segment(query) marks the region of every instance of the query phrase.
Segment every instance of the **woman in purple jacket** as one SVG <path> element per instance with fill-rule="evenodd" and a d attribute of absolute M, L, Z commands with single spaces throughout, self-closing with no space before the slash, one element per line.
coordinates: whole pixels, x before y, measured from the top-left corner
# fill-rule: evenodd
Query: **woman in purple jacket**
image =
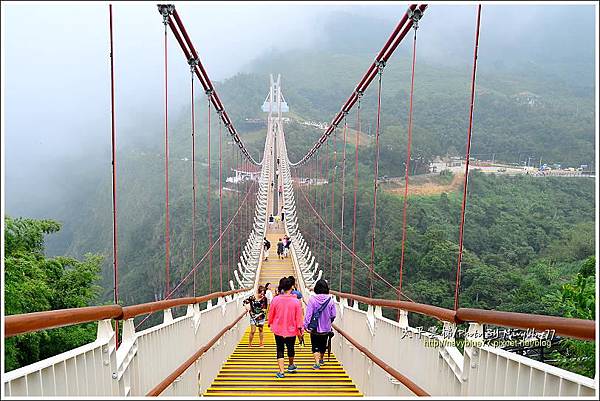
<path fill-rule="evenodd" d="M 305 329 L 310 332 L 310 336 L 315 363 L 312 369 L 319 369 L 324 363 L 323 359 L 332 328 L 332 323 L 337 315 L 333 298 L 329 294 L 329 288 L 326 280 L 321 279 L 316 282 L 314 289 L 315 295 L 310 298 L 307 304 L 304 322 Z M 309 327 L 313 314 L 319 311 L 321 311 L 318 320 L 318 325 L 316 330 L 310 331 Z"/>

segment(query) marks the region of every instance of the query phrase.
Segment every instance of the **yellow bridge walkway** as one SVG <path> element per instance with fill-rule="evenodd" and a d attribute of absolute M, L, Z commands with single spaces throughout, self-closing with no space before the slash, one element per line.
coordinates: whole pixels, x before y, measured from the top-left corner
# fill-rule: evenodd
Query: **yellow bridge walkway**
<path fill-rule="evenodd" d="M 232 397 L 232 396 L 257 397 L 265 396 L 282 397 L 290 396 L 297 397 L 340 397 L 363 396 L 332 352 L 330 359 L 325 355 L 325 364 L 318 370 L 313 370 L 314 359 L 311 352 L 310 335 L 304 334 L 305 346 L 295 345 L 296 354 L 294 362 L 298 369 L 296 373 L 285 373 L 285 378 L 276 378 L 275 374 L 278 370 L 274 336 L 266 324 L 264 330 L 264 347 L 259 347 L 258 329 L 255 334 L 252 347 L 248 347 L 250 328 L 247 329 L 242 339 L 221 369 L 211 386 L 205 391 L 204 396 Z M 263 285 L 270 281 L 273 290 L 276 289 L 280 278 L 294 274 L 291 258 L 278 259 L 276 251 L 278 239 L 283 237 L 283 230 L 269 229 L 267 236 L 271 244 L 269 261 L 262 264 L 259 283 Z M 287 369 L 287 354 L 285 361 Z"/>

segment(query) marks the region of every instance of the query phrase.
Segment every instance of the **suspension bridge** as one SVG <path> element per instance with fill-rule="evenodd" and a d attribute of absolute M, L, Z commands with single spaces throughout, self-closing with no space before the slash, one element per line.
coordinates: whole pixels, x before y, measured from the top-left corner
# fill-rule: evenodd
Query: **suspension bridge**
<path fill-rule="evenodd" d="M 593 396 L 598 388 L 595 380 L 484 343 L 485 327 L 531 330 L 536 336 L 548 330 L 561 337 L 595 341 L 595 321 L 568 318 L 465 308 L 459 306 L 460 275 L 473 117 L 481 6 L 476 7 L 475 38 L 467 138 L 454 303 L 453 310 L 415 302 L 403 293 L 402 283 L 406 242 L 407 195 L 411 157 L 413 94 L 418 26 L 428 7 L 424 4 L 411 4 L 355 88 L 314 145 L 296 163 L 289 160 L 282 116 L 289 106 L 283 98 L 280 78 L 273 79 L 263 109 L 268 115 L 262 161 L 255 160 L 238 133 L 202 63 L 179 14 L 173 5 L 158 5 L 164 26 L 165 138 L 165 292 L 162 300 L 137 305 L 121 306 L 118 285 L 118 245 L 114 95 L 114 78 L 111 82 L 112 103 L 113 245 L 114 304 L 108 305 L 5 316 L 5 338 L 28 333 L 90 322 L 97 322 L 97 339 L 92 343 L 3 374 L 3 393 L 7 396 L 337 396 Z M 191 76 L 192 194 L 192 253 L 196 248 L 197 194 L 195 140 L 195 86 L 198 81 L 207 99 L 208 161 L 211 155 L 211 117 L 219 120 L 219 158 L 219 227 L 211 227 L 211 195 L 207 196 L 208 248 L 202 256 L 192 255 L 194 264 L 179 282 L 173 286 L 170 273 L 168 82 L 167 57 L 167 35 L 172 33 L 189 65 Z M 297 277 L 298 289 L 307 300 L 316 281 L 324 277 L 330 284 L 337 313 L 331 355 L 320 372 L 311 370 L 310 343 L 297 348 L 298 373 L 275 378 L 276 364 L 274 342 L 267 326 L 264 348 L 248 348 L 249 324 L 243 302 L 258 286 L 291 275 Z M 398 283 L 391 283 L 377 272 L 375 257 L 379 148 L 382 78 L 385 67 L 397 47 L 412 31 L 412 62 L 401 254 Z M 377 92 L 371 252 L 369 261 L 358 256 L 356 248 L 357 194 L 361 98 L 373 82 Z M 223 210 L 223 133 L 232 138 L 235 155 L 226 168 L 244 172 L 257 179 L 235 180 L 237 205 Z M 275 243 L 284 234 L 292 239 L 289 258 L 264 258 L 263 238 Z M 409 324 L 412 313 L 431 317 L 443 326 L 442 334 L 424 331 Z M 349 119 L 355 119 L 355 172 L 347 171 Z M 197 274 L 203 265 L 210 284 L 209 294 L 196 295 Z M 465 342 L 460 349 L 454 341 L 456 329 L 466 325 Z M 340 169 L 331 174 L 329 146 L 337 150 L 336 141 L 343 143 L 341 156 L 334 150 L 332 164 Z M 142 328 L 149 316 L 162 313 L 162 323 Z M 303 229 L 308 218 L 320 227 L 318 236 Z M 111 55 L 110 62 L 113 71 L 112 6 L 109 6 Z M 374 298 L 385 290 L 397 294 L 391 299 Z M 341 212 L 341 228 L 333 229 L 334 215 Z M 208 194 L 211 194 L 211 165 L 207 164 Z M 352 222 L 344 221 L 346 207 L 352 207 Z M 281 223 L 269 223 L 271 215 L 283 215 Z M 247 241 L 230 247 L 232 235 Z M 353 172 L 354 182 L 352 194 L 345 191 Z M 341 197 L 341 211 L 334 208 L 336 195 Z M 394 310 L 394 318 L 384 316 L 384 310 Z M 342 193 L 336 193 L 334 182 L 341 183 Z M 218 267 L 219 288 L 213 289 Z"/>

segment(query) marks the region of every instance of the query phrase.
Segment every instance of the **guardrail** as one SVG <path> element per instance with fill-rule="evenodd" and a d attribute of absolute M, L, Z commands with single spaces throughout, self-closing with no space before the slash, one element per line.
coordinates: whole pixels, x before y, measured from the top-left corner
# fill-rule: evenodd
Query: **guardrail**
<path fill-rule="evenodd" d="M 223 292 L 217 292 L 198 297 L 188 297 L 159 301 L 124 307 L 117 305 L 97 306 L 67 309 L 47 311 L 5 316 L 5 338 L 37 331 L 108 319 L 124 320 L 144 314 L 169 309 L 173 307 L 182 306 L 204 302 L 214 299 L 250 290 L 250 287 Z"/>
<path fill-rule="evenodd" d="M 123 307 L 116 305 L 81 308 L 70 310 L 41 312 L 7 317 L 7 336 L 98 320 L 96 341 L 3 374 L 4 395 L 13 396 L 143 396 L 172 373 L 205 343 L 208 347 L 182 374 L 177 377 L 164 389 L 163 394 L 170 396 L 182 396 L 197 395 L 212 382 L 225 358 L 235 347 L 243 334 L 245 321 L 237 318 L 246 311 L 242 299 L 251 289 L 243 289 L 209 294 L 199 297 L 188 297 Z M 140 331 L 136 331 L 133 317 L 161 311 L 164 319 L 161 323 Z M 120 346 L 116 350 L 116 335 L 110 319 L 123 320 L 123 328 Z M 185 315 L 173 319 L 172 307 L 188 307 Z M 217 334 L 219 339 L 211 343 Z M 223 325 L 230 329 L 224 332 Z"/>
<path fill-rule="evenodd" d="M 248 312 L 243 312 L 230 324 L 225 327 L 206 344 L 197 351 L 168 376 L 145 395 L 150 396 L 158 396 L 166 389 L 209 349 L 227 332 L 233 328 L 243 317 Z"/>
<path fill-rule="evenodd" d="M 408 311 L 425 315 L 456 324 L 472 322 L 495 325 L 512 328 L 546 330 L 554 330 L 555 334 L 566 337 L 591 341 L 595 341 L 595 321 L 573 318 L 568 318 L 534 314 L 485 310 L 469 308 L 460 308 L 455 311 L 430 305 L 412 302 L 369 298 L 361 296 L 332 290 L 331 293 L 339 297 L 348 299 L 369 305 Z"/>
<path fill-rule="evenodd" d="M 361 352 L 367 356 L 368 358 L 401 383 L 417 396 L 429 396 L 431 395 L 411 380 L 386 363 L 371 352 L 367 348 L 363 346 L 354 339 L 346 332 L 334 324 L 333 328 L 338 332 L 355 347 Z"/>
<path fill-rule="evenodd" d="M 433 396 L 590 396 L 595 394 L 597 387 L 595 380 L 488 344 L 485 340 L 484 324 L 513 328 L 541 330 L 553 330 L 555 335 L 593 341 L 595 337 L 595 321 L 519 313 L 460 308 L 456 311 L 429 305 L 393 300 L 374 299 L 330 290 L 336 297 L 337 320 L 334 329 L 340 336 L 333 336 L 332 349 L 362 392 L 370 396 L 405 396 L 414 394 L 411 382 Z M 432 317 L 444 322 L 443 332 L 431 332 L 409 325 L 408 312 L 417 313 Z M 398 321 L 383 316 L 382 308 L 392 308 L 401 311 Z M 454 339 L 459 323 L 469 323 L 464 338 Z M 367 305 L 367 310 L 359 309 L 359 304 Z M 457 348 L 458 344 L 464 345 L 462 349 Z"/>

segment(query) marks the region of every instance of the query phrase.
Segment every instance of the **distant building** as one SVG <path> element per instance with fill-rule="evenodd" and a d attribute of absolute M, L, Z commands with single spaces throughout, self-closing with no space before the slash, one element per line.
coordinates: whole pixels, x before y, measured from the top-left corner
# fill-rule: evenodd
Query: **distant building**
<path fill-rule="evenodd" d="M 516 94 L 512 96 L 515 101 L 520 104 L 529 106 L 530 107 L 534 107 L 540 105 L 540 96 L 536 94 L 530 92 L 524 91 L 526 92 L 521 92 Z"/>
<path fill-rule="evenodd" d="M 237 183 L 245 181 L 257 181 L 260 175 L 260 169 L 256 168 L 252 168 L 244 170 L 233 169 L 231 170 L 236 174 L 232 177 L 228 177 L 225 182 L 232 183 Z"/>
<path fill-rule="evenodd" d="M 457 156 L 452 156 L 449 161 L 446 162 L 446 166 L 449 167 L 460 167 L 462 164 L 462 160 L 461 158 Z"/>

